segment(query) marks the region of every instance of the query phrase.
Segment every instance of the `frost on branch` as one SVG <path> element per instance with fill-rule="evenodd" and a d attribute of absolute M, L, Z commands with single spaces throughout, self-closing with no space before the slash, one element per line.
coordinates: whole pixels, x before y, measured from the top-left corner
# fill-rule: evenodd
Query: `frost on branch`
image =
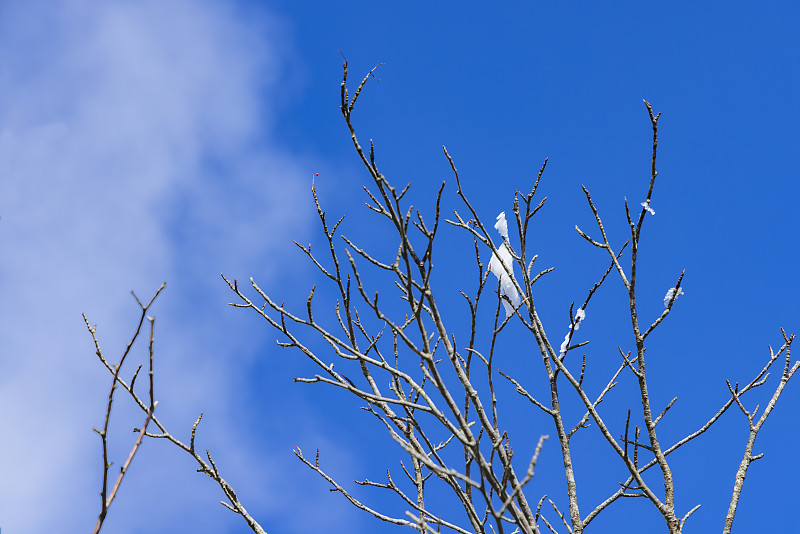
<path fill-rule="evenodd" d="M 646 201 L 639 204 L 644 207 L 644 209 L 648 211 L 651 215 L 655 215 L 655 211 L 649 206 L 649 202 Z"/>
<path fill-rule="evenodd" d="M 682 288 L 677 288 L 677 295 L 675 295 L 676 288 L 673 287 L 668 290 L 663 300 L 664 306 L 668 307 L 670 302 L 673 300 L 673 294 L 676 300 L 678 296 L 685 294 Z"/>
<path fill-rule="evenodd" d="M 493 253 L 488 269 L 493 274 L 497 277 L 500 282 L 500 297 L 508 297 L 502 299 L 507 318 L 513 315 L 515 309 L 519 307 L 521 300 L 513 279 L 508 273 L 513 273 L 513 267 L 514 263 L 507 243 L 508 233 L 507 222 L 505 218 L 505 212 L 502 212 L 498 215 L 495 227 L 503 238 L 503 242 L 497 249 L 497 254 Z"/>
<path fill-rule="evenodd" d="M 569 329 L 560 347 L 559 355 L 562 357 L 566 354 L 567 349 L 569 345 L 569 342 L 572 336 L 573 332 L 578 330 L 580 323 L 585 317 L 585 311 L 583 308 L 579 308 L 576 312 L 575 318 L 573 323 L 569 325 Z"/>
<path fill-rule="evenodd" d="M 503 211 L 496 217 L 497 221 L 494 226 L 500 234 L 503 239 L 506 240 L 508 239 L 508 229 L 507 222 L 505 218 L 505 212 Z"/>

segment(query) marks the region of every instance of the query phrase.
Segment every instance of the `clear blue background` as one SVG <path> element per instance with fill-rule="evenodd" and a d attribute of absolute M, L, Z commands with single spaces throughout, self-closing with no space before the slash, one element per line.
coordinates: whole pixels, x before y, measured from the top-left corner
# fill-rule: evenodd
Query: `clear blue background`
<path fill-rule="evenodd" d="M 570 301 L 580 302 L 607 265 L 605 256 L 575 235 L 574 224 L 597 236 L 579 184 L 588 186 L 615 244 L 628 238 L 622 199 L 636 207 L 645 197 L 650 167 L 651 129 L 642 98 L 663 114 L 659 123 L 659 175 L 641 246 L 639 301 L 643 323 L 663 311 L 661 299 L 683 268 L 685 294 L 648 346 L 650 386 L 655 407 L 679 399 L 660 427 L 668 444 L 697 428 L 729 398 L 724 380 L 748 382 L 781 342 L 779 327 L 797 332 L 797 153 L 798 7 L 793 3 L 676 3 L 664 8 L 639 3 L 555 5 L 541 3 L 415 2 L 95 2 L 65 1 L 0 7 L 0 363 L 0 420 L 6 430 L 0 444 L 0 525 L 6 533 L 90 529 L 99 508 L 100 444 L 91 427 L 101 425 L 108 378 L 96 361 L 79 313 L 88 313 L 110 358 L 121 351 L 137 318 L 129 288 L 144 298 L 167 279 L 167 289 L 156 306 L 159 412 L 171 431 L 185 438 L 199 411 L 206 412 L 198 437 L 267 532 L 394 530 L 356 510 L 291 455 L 296 445 L 310 455 L 319 447 L 323 467 L 365 502 L 403 516 L 403 506 L 349 480 L 382 480 L 387 466 L 400 478 L 397 448 L 356 401 L 330 388 L 292 384 L 291 378 L 316 372 L 300 355 L 276 349 L 275 336 L 256 316 L 232 309 L 220 272 L 243 281 L 252 276 L 279 301 L 302 311 L 309 287 L 323 281 L 292 243 L 292 238 L 325 250 L 309 191 L 313 174 L 329 219 L 346 214 L 343 233 L 389 257 L 395 247 L 363 204 L 369 177 L 354 154 L 338 105 L 342 51 L 355 82 L 378 62 L 384 62 L 362 95 L 353 118 L 363 143 L 374 138 L 378 165 L 397 186 L 412 182 L 409 201 L 429 213 L 433 193 L 445 179 L 444 214 L 463 213 L 441 145 L 454 157 L 466 190 L 486 223 L 504 209 L 510 218 L 514 190 L 528 191 L 545 156 L 550 159 L 538 194 L 549 198 L 534 224 L 531 244 L 541 266 L 557 269 L 536 285 L 537 306 L 556 346 L 564 335 Z M 244 522 L 217 504 L 222 493 L 194 470 L 191 462 L 165 443 L 147 442 L 142 448 L 107 521 L 108 532 L 247 531 Z M 734 527 L 737 532 L 791 532 L 800 470 L 796 461 L 798 386 L 791 383 L 755 445 L 766 456 L 751 466 Z M 685 532 L 720 531 L 748 430 L 742 414 L 733 410 L 708 434 L 671 457 L 680 514 L 701 503 Z M 586 341 L 589 387 L 601 388 L 632 343 L 623 288 L 613 273 L 588 310 L 578 338 Z M 499 381 L 518 460 L 524 465 L 541 433 L 550 433 L 528 499 L 547 493 L 566 511 L 558 445 L 547 420 Z M 469 236 L 448 227 L 442 230 L 434 283 L 458 333 L 465 308 L 457 290 L 474 291 L 475 275 Z M 583 515 L 612 492 L 627 475 L 592 427 L 573 439 Z M 546 386 L 521 326 L 512 324 L 499 347 L 498 366 L 519 376 L 534 394 L 546 400 Z M 643 500 L 628 500 L 601 514 L 589 531 L 660 531 L 663 523 Z M 119 466 L 141 417 L 121 395 L 115 405 L 112 449 Z M 615 435 L 636 395 L 628 378 L 611 393 L 604 409 Z M 336 297 L 323 288 L 316 297 L 320 317 Z M 747 400 L 765 406 L 770 392 L 765 389 Z M 484 327 L 490 329 L 492 306 L 485 300 Z M 580 417 L 580 407 L 570 401 L 565 409 Z"/>

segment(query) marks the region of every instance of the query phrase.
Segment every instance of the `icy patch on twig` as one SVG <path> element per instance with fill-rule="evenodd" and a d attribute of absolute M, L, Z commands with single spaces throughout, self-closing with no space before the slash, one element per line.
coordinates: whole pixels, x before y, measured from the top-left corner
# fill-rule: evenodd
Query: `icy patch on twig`
<path fill-rule="evenodd" d="M 497 221 L 494 226 L 500 234 L 503 239 L 506 240 L 508 239 L 508 229 L 507 222 L 505 218 L 505 213 L 503 210 L 497 217 Z"/>
<path fill-rule="evenodd" d="M 506 312 L 506 317 L 511 316 L 516 308 L 520 305 L 521 300 L 514 283 L 514 280 L 507 274 L 506 269 L 513 274 L 513 259 L 506 243 L 504 242 L 498 247 L 497 254 L 493 254 L 489 264 L 489 271 L 497 277 L 500 282 L 500 295 L 509 298 L 502 301 Z"/>
<path fill-rule="evenodd" d="M 508 231 L 507 222 L 505 218 L 505 212 L 501 212 L 497 217 L 497 221 L 494 226 L 498 231 L 503 239 L 503 243 L 497 248 L 497 253 L 493 253 L 488 267 L 489 271 L 497 277 L 500 282 L 500 294 L 507 318 L 513 314 L 515 309 L 519 307 L 521 300 L 520 296 L 515 286 L 514 279 L 507 273 L 513 273 L 514 262 L 510 250 L 510 246 L 507 242 L 508 236 Z"/>
<path fill-rule="evenodd" d="M 673 287 L 668 290 L 663 300 L 664 306 L 668 307 L 670 302 L 673 298 L 674 294 L 676 300 L 678 296 L 685 294 L 682 288 L 677 288 L 677 295 L 675 295 L 676 288 Z"/>
<path fill-rule="evenodd" d="M 575 318 L 572 324 L 569 325 L 569 329 L 560 347 L 559 355 L 562 357 L 566 354 L 570 339 L 574 331 L 576 331 L 579 329 L 580 323 L 585 317 L 585 311 L 583 308 L 579 308 L 576 312 Z"/>

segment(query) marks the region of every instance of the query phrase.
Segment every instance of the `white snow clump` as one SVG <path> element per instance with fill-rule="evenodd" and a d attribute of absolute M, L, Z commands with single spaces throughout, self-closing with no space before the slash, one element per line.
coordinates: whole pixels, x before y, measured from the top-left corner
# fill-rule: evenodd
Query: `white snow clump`
<path fill-rule="evenodd" d="M 494 226 L 500 234 L 504 240 L 508 239 L 508 229 L 507 222 L 505 218 L 505 213 L 503 210 L 497 217 L 497 221 Z"/>
<path fill-rule="evenodd" d="M 675 294 L 676 288 L 673 287 L 668 290 L 664 298 L 663 302 L 665 307 L 669 307 L 669 303 L 672 299 L 674 294 Z M 684 292 L 682 288 L 677 289 L 678 293 L 675 297 L 677 300 L 677 296 L 684 295 Z"/>
<path fill-rule="evenodd" d="M 575 318 L 573 323 L 569 325 L 569 329 L 560 347 L 560 357 L 563 357 L 566 353 L 571 335 L 572 335 L 573 331 L 578 331 L 580 323 L 585 317 L 585 311 L 583 308 L 579 308 L 576 312 Z"/>
<path fill-rule="evenodd" d="M 521 300 L 513 279 L 508 273 L 513 273 L 514 262 L 507 242 L 508 236 L 508 229 L 504 211 L 497 216 L 497 220 L 495 227 L 498 231 L 503 239 L 503 243 L 497 248 L 497 254 L 493 253 L 488 267 L 489 271 L 497 277 L 500 282 L 500 293 L 501 297 L 505 296 L 508 299 L 502 299 L 507 318 L 513 314 L 515 309 L 519 307 Z"/>

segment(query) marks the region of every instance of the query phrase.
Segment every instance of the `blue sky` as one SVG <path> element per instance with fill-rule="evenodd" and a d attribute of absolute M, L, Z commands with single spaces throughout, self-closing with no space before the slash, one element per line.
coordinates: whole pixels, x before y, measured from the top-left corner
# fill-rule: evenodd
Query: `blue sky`
<path fill-rule="evenodd" d="M 143 298 L 168 281 L 156 308 L 159 412 L 172 431 L 185 437 L 199 411 L 206 414 L 198 435 L 268 533 L 391 531 L 354 509 L 293 457 L 291 448 L 320 449 L 322 465 L 342 481 L 382 477 L 386 467 L 397 468 L 396 447 L 354 401 L 337 391 L 292 383 L 291 378 L 315 373 L 299 355 L 277 350 L 274 334 L 253 315 L 232 309 L 220 272 L 243 281 L 252 276 L 277 299 L 302 308 L 310 285 L 322 282 L 291 240 L 324 245 L 309 192 L 313 174 L 329 217 L 348 216 L 342 230 L 356 241 L 383 251 L 396 246 L 382 237 L 360 190 L 370 177 L 360 167 L 337 106 L 343 52 L 354 79 L 384 61 L 353 116 L 362 139 L 374 138 L 378 164 L 395 184 L 412 183 L 411 202 L 425 210 L 443 179 L 445 212 L 462 211 L 441 145 L 454 157 L 466 190 L 486 222 L 512 207 L 514 189 L 528 190 L 545 156 L 550 158 L 539 193 L 549 198 L 533 227 L 540 264 L 557 268 L 537 285 L 537 305 L 553 340 L 563 335 L 570 301 L 580 301 L 606 266 L 606 258 L 575 235 L 575 224 L 592 233 L 592 219 L 579 186 L 588 186 L 616 243 L 627 236 L 622 200 L 643 201 L 649 176 L 650 126 L 642 98 L 659 111 L 659 175 L 641 249 L 640 311 L 648 319 L 664 310 L 660 300 L 683 268 L 685 294 L 649 344 L 651 392 L 662 403 L 680 397 L 663 424 L 666 440 L 696 429 L 728 398 L 724 379 L 745 382 L 766 362 L 767 345 L 780 346 L 780 327 L 799 332 L 797 276 L 798 118 L 799 9 L 794 3 L 672 3 L 668 8 L 628 2 L 612 6 L 467 2 L 337 3 L 332 2 L 93 1 L 72 1 L 0 5 L 0 422 L 0 525 L 5 533 L 91 529 L 98 511 L 100 444 L 91 427 L 101 425 L 109 378 L 96 360 L 80 314 L 87 313 L 110 357 L 123 349 L 137 316 L 130 289 Z M 162 442 L 145 442 L 107 521 L 108 532 L 246 532 L 246 524 L 221 506 L 219 489 L 196 473 L 190 461 Z M 800 390 L 791 383 L 755 446 L 767 456 L 752 466 L 734 528 L 740 531 L 788 532 L 800 468 L 794 460 Z M 687 524 L 686 533 L 720 530 L 747 431 L 742 414 L 731 411 L 714 431 L 674 456 L 680 511 L 703 504 Z M 616 346 L 631 346 L 622 284 L 611 278 L 594 300 L 580 331 L 593 379 L 604 383 L 617 360 Z M 436 282 L 455 323 L 464 311 L 457 289 L 475 290 L 470 238 L 448 227 L 442 233 Z M 577 443 L 576 463 L 587 509 L 615 489 L 621 472 L 592 428 Z M 507 422 L 516 430 L 521 458 L 550 427 L 508 389 Z M 597 521 L 592 531 L 638 532 L 642 524 L 662 525 L 645 504 L 626 501 Z M 507 332 L 498 364 L 543 387 L 518 325 Z M 548 442 L 530 495 L 547 494 L 564 505 L 557 443 Z M 113 454 L 121 463 L 141 418 L 120 395 L 114 414 Z M 619 433 L 630 388 L 622 383 L 607 405 L 610 423 Z M 360 492 L 363 501 L 403 511 L 373 492 Z M 321 315 L 330 291 L 318 294 Z M 766 389 L 749 400 L 765 405 Z"/>

